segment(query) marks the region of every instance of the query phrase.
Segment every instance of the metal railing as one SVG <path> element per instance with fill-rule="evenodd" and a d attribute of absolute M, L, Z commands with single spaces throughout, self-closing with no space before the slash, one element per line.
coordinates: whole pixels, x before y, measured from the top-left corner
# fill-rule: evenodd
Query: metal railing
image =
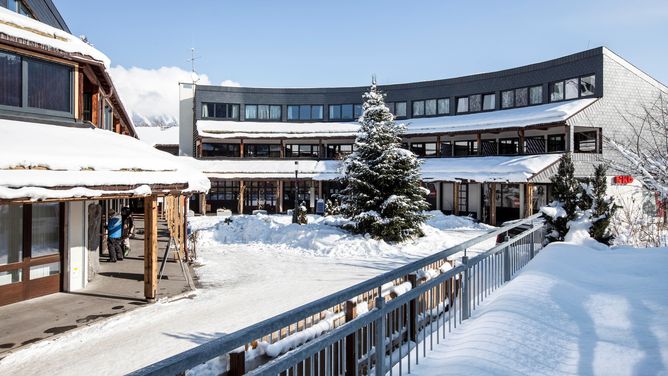
<path fill-rule="evenodd" d="M 494 230 L 450 248 L 406 265 L 310 303 L 219 338 L 136 371 L 132 375 L 152 375 L 179 374 L 212 360 L 220 363 L 227 375 L 284 375 L 288 376 L 397 374 L 401 375 L 410 369 L 450 332 L 467 319 L 493 291 L 508 281 L 542 249 L 544 238 L 544 225 L 537 214 L 528 218 Z M 466 251 L 498 236 L 506 240 L 469 258 Z M 447 258 L 463 251 L 465 256 L 453 262 Z"/>

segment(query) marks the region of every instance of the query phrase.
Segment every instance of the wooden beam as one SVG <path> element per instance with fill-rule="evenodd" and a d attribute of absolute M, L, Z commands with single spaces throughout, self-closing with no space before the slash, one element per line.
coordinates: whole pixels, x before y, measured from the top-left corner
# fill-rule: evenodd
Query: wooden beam
<path fill-rule="evenodd" d="M 532 215 L 534 210 L 533 205 L 533 185 L 532 183 L 528 183 L 524 185 L 526 190 L 525 195 L 525 217 L 531 216 Z"/>
<path fill-rule="evenodd" d="M 240 188 L 239 194 L 238 207 L 238 214 L 243 214 L 244 206 L 244 199 L 245 183 L 242 179 L 240 182 L 239 188 Z"/>
<path fill-rule="evenodd" d="M 276 202 L 276 209 L 277 213 L 282 213 L 283 211 L 283 192 L 282 181 L 277 179 L 276 184 L 277 193 Z"/>
<path fill-rule="evenodd" d="M 453 184 L 453 214 L 455 215 L 459 215 L 459 188 L 461 183 L 455 182 Z"/>
<path fill-rule="evenodd" d="M 478 155 L 482 155 L 482 137 L 481 133 L 477 133 L 476 136 L 477 147 L 478 147 L 477 153 Z M 454 149 L 454 144 L 453 147 Z"/>
<path fill-rule="evenodd" d="M 436 156 L 439 157 L 441 156 L 441 135 L 437 135 L 436 148 Z"/>
<path fill-rule="evenodd" d="M 518 152 L 521 155 L 525 153 L 524 147 L 525 141 L 525 133 L 524 129 L 520 129 L 518 132 L 519 137 Z"/>
<path fill-rule="evenodd" d="M 157 247 L 158 243 L 157 224 L 158 219 L 157 206 L 157 195 L 152 195 L 144 199 L 144 291 L 146 300 L 150 302 L 154 302 L 157 296 L 157 279 L 158 267 L 157 256 L 158 252 Z"/>

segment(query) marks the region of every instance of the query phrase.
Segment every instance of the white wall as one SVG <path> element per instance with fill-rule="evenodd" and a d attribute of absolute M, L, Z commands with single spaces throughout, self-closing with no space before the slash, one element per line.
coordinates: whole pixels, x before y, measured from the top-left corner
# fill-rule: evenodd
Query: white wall
<path fill-rule="evenodd" d="M 180 101 L 179 110 L 179 155 L 184 156 L 194 156 L 193 144 L 194 114 L 194 89 L 195 85 L 188 83 L 179 83 L 179 97 Z"/>
<path fill-rule="evenodd" d="M 67 236 L 65 256 L 64 291 L 75 291 L 84 288 L 87 283 L 88 264 L 87 239 L 87 202 L 83 201 L 71 202 L 67 204 Z"/>

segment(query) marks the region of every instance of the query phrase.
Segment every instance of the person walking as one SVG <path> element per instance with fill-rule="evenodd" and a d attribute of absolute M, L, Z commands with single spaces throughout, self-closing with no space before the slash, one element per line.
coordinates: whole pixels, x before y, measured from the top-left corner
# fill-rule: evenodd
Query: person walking
<path fill-rule="evenodd" d="M 122 225 L 123 230 L 122 239 L 122 245 L 123 251 L 124 256 L 128 256 L 130 252 L 130 238 L 133 237 L 134 229 L 134 223 L 132 215 L 129 207 L 124 207 L 121 209 Z"/>
<path fill-rule="evenodd" d="M 114 262 L 123 260 L 124 256 L 122 246 L 122 219 L 121 215 L 116 213 L 115 209 L 110 209 L 107 230 L 108 228 L 108 239 L 109 261 Z"/>

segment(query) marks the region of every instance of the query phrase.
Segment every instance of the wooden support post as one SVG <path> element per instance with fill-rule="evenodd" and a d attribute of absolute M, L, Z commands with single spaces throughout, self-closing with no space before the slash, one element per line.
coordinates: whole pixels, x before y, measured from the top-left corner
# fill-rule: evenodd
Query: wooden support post
<path fill-rule="evenodd" d="M 407 323 L 409 331 L 408 332 L 408 336 L 410 341 L 416 342 L 417 338 L 417 334 L 419 331 L 417 327 L 419 323 L 418 318 L 418 298 L 413 299 L 409 303 L 409 311 L 408 318 L 409 322 Z M 412 273 L 407 276 L 408 282 L 411 282 L 412 289 L 416 288 L 419 284 L 416 273 Z"/>
<path fill-rule="evenodd" d="M 482 155 L 483 154 L 482 145 L 482 137 L 480 133 L 477 133 L 476 136 L 476 140 L 478 148 L 477 153 L 478 155 Z"/>
<path fill-rule="evenodd" d="M 318 181 L 318 193 L 317 195 L 319 199 L 323 199 L 324 201 L 323 192 L 323 183 L 322 181 Z"/>
<path fill-rule="evenodd" d="M 229 370 L 227 373 L 228 376 L 241 376 L 246 373 L 245 364 L 245 351 L 237 351 L 229 353 Z"/>
<path fill-rule="evenodd" d="M 158 268 L 157 256 L 158 252 L 157 225 L 158 216 L 157 209 L 157 195 L 152 195 L 144 198 L 144 288 L 146 301 L 154 302 L 157 296 L 157 276 Z"/>
<path fill-rule="evenodd" d="M 454 182 L 453 185 L 453 214 L 455 215 L 459 215 L 459 192 L 460 184 L 462 184 L 458 182 Z"/>
<path fill-rule="evenodd" d="M 356 338 L 357 332 L 351 334 L 346 337 L 346 361 L 345 359 L 346 367 L 346 375 L 357 375 L 358 373 L 356 369 L 357 367 L 357 349 L 356 347 L 357 343 Z M 356 306 L 356 302 L 348 300 L 345 304 L 345 322 L 347 323 L 353 320 L 357 317 Z"/>
<path fill-rule="evenodd" d="M 239 188 L 240 187 L 239 193 L 238 208 L 238 214 L 243 214 L 244 206 L 244 199 L 245 183 L 242 179 L 240 182 Z"/>
<path fill-rule="evenodd" d="M 490 201 L 489 199 L 490 205 L 490 225 L 496 226 L 496 204 L 497 206 L 496 199 L 496 183 L 489 183 Z"/>
<path fill-rule="evenodd" d="M 521 155 L 525 153 L 525 133 L 524 129 L 520 129 L 518 132 L 519 136 L 518 153 Z"/>
<path fill-rule="evenodd" d="M 240 139 L 240 158 L 244 159 L 244 140 L 242 139 Z"/>
<path fill-rule="evenodd" d="M 528 183 L 526 184 L 525 185 L 526 189 L 525 198 L 525 217 L 527 217 L 532 215 L 534 210 L 533 205 L 533 185 L 532 183 Z"/>
<path fill-rule="evenodd" d="M 277 210 L 278 214 L 283 212 L 283 183 L 281 180 L 277 180 L 277 196 L 276 200 Z"/>
<path fill-rule="evenodd" d="M 441 156 L 441 135 L 437 135 L 436 146 L 436 156 L 439 157 Z"/>
<path fill-rule="evenodd" d="M 200 193 L 199 195 L 200 209 L 199 207 L 200 214 L 205 215 L 207 211 L 206 208 L 206 194 L 204 193 Z"/>
<path fill-rule="evenodd" d="M 284 141 L 282 138 L 280 141 L 280 147 L 279 156 L 281 159 L 285 158 L 285 148 Z"/>

